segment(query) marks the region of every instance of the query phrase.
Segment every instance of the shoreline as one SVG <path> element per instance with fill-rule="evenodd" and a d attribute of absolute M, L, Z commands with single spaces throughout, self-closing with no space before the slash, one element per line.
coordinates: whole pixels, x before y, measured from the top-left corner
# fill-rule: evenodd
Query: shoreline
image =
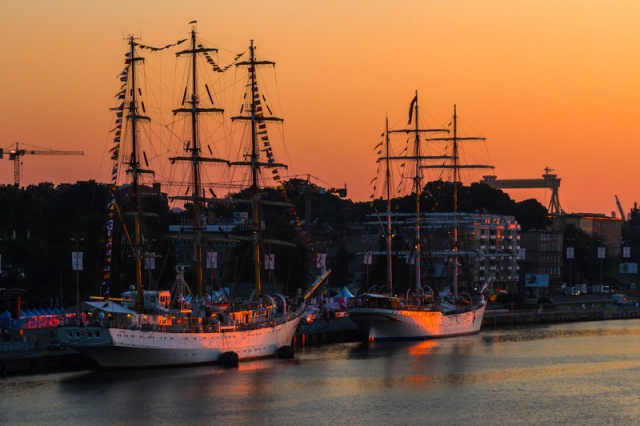
<path fill-rule="evenodd" d="M 516 310 L 504 309 L 486 309 L 481 331 L 492 330 L 514 326 L 552 324 L 611 320 L 640 319 L 640 306 L 618 306 L 600 301 L 576 301 L 557 305 L 553 308 L 541 308 Z M 328 320 L 316 319 L 312 324 L 301 324 L 294 338 L 294 347 L 302 347 L 308 345 L 318 345 L 332 343 L 358 341 L 366 341 L 367 338 L 348 317 Z"/>
<path fill-rule="evenodd" d="M 520 310 L 498 309 L 487 309 L 480 332 L 515 326 L 613 320 L 640 319 L 640 307 L 636 305 L 630 306 L 619 306 L 608 303 L 595 303 L 591 301 L 578 301 L 567 304 L 559 304 L 553 308 L 543 308 Z M 55 351 L 42 350 L 51 342 L 52 329 L 33 330 L 25 335 L 33 341 L 21 342 L 0 342 L 0 377 L 20 375 L 100 369 L 94 362 L 73 349 L 66 349 Z M 333 343 L 366 341 L 367 339 L 350 319 L 345 316 L 327 320 L 318 318 L 310 324 L 301 324 L 293 339 L 292 346 L 296 348 Z"/>

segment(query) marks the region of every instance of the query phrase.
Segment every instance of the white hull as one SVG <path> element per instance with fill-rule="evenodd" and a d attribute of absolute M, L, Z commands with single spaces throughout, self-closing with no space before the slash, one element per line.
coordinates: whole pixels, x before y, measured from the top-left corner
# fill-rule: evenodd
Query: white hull
<path fill-rule="evenodd" d="M 95 326 L 72 326 L 62 327 L 59 331 L 59 339 L 63 344 L 86 354 L 102 367 L 121 368 L 130 368 L 191 365 L 217 363 L 224 352 L 236 352 L 240 361 L 277 356 L 278 348 L 290 345 L 301 318 L 299 315 L 284 323 L 273 326 L 240 331 L 202 332 L 177 332 L 133 330 L 126 328 L 110 328 Z"/>
<path fill-rule="evenodd" d="M 486 306 L 484 304 L 476 309 L 458 313 L 445 314 L 439 311 L 429 311 L 364 307 L 349 309 L 349 316 L 358 326 L 362 331 L 368 334 L 369 340 L 377 341 L 392 340 L 422 340 L 458 336 L 478 333 L 481 327 Z"/>

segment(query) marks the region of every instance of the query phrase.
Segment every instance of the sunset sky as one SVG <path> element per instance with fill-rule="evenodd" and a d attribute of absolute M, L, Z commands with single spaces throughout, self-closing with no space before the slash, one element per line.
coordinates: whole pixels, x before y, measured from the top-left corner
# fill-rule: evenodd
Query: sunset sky
<path fill-rule="evenodd" d="M 497 178 L 540 178 L 547 166 L 562 179 L 559 201 L 566 212 L 618 213 L 615 201 L 616 194 L 627 212 L 640 197 L 637 180 L 640 157 L 640 47 L 640 2 L 633 0 L 406 0 L 331 0 L 316 2 L 295 0 L 245 1 L 149 1 L 3 0 L 0 5 L 0 145 L 7 150 L 18 141 L 31 149 L 84 150 L 85 156 L 23 156 L 21 182 L 23 186 L 44 181 L 60 183 L 84 180 L 109 181 L 110 169 L 107 152 L 112 139 L 113 107 L 128 34 L 140 37 L 140 43 L 161 46 L 189 36 L 189 22 L 197 19 L 199 36 L 239 53 L 254 39 L 261 55 L 276 62 L 281 114 L 284 118 L 290 175 L 314 175 L 321 186 L 348 187 L 350 199 L 365 202 L 373 192 L 370 183 L 377 170 L 375 146 L 380 140 L 387 114 L 390 124 L 405 124 L 409 105 L 417 89 L 421 108 L 433 126 L 447 125 L 455 103 L 461 120 L 486 139 L 486 161 L 494 165 Z M 509 190 L 515 200 L 533 197 L 548 206 L 549 190 Z M 13 183 L 13 163 L 6 158 L 0 161 L 0 184 Z"/>

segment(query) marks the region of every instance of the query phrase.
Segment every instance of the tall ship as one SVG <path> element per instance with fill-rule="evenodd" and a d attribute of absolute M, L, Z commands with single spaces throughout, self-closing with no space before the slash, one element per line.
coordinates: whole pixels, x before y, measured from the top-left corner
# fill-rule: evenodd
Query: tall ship
<path fill-rule="evenodd" d="M 174 45 L 189 41 L 189 47 L 175 54 L 189 57 L 188 84 L 182 95 L 182 105 L 173 111 L 173 115 L 184 115 L 190 124 L 189 139 L 184 141 L 184 154 L 172 157 L 170 163 L 187 165 L 189 186 L 185 194 L 172 198 L 190 202 L 193 218 L 176 238 L 188 240 L 193 252 L 196 286 L 194 297 L 186 295 L 185 265 L 176 265 L 176 279 L 172 290 L 146 290 L 144 283 L 144 265 L 157 257 L 143 248 L 146 240 L 141 231 L 144 214 L 141 207 L 139 177 L 153 172 L 144 166 L 148 156 L 139 148 L 137 127 L 141 121 L 148 121 L 143 103 L 137 98 L 141 92 L 136 79 L 136 70 L 144 59 L 138 54 L 141 47 L 156 51 L 130 37 L 125 70 L 120 76 L 124 84 L 121 93 L 123 101 L 118 117 L 130 127 L 129 148 L 119 145 L 112 150 L 112 158 L 125 167 L 130 184 L 133 224 L 126 236 L 133 265 L 132 287 L 118 298 L 100 297 L 82 303 L 83 315 L 59 328 L 59 338 L 62 343 L 87 355 L 103 368 L 131 368 L 192 365 L 215 363 L 229 363 L 276 356 L 293 357 L 292 339 L 303 315 L 306 297 L 326 279 L 330 272 L 322 270 L 309 285 L 300 282 L 299 288 L 309 289 L 305 295 L 290 299 L 279 293 L 267 294 L 263 291 L 264 247 L 279 243 L 264 237 L 265 223 L 262 210 L 268 203 L 289 205 L 285 202 L 263 200 L 259 185 L 261 170 L 284 167 L 274 161 L 272 152 L 261 147 L 267 137 L 267 122 L 280 120 L 263 111 L 256 72 L 257 68 L 274 63 L 256 59 L 253 40 L 248 50 L 236 57 L 232 65 L 247 71 L 244 102 L 240 114 L 232 119 L 247 122 L 249 143 L 241 162 L 204 156 L 199 136 L 199 127 L 205 114 L 221 114 L 223 110 L 214 105 L 209 87 L 205 85 L 206 94 L 199 93 L 198 59 L 203 59 L 220 72 L 210 54 L 217 49 L 205 47 L 197 37 L 195 24 L 188 38 Z M 247 204 L 250 210 L 241 235 L 230 234 L 221 236 L 227 243 L 250 243 L 253 252 L 243 260 L 253 264 L 253 290 L 249 296 L 232 298 L 224 288 L 215 295 L 203 291 L 207 244 L 217 237 L 211 235 L 203 207 L 213 203 L 238 201 L 205 196 L 201 166 L 213 162 L 246 169 L 251 179 Z M 114 197 L 115 210 L 121 214 Z"/>
<path fill-rule="evenodd" d="M 382 287 L 383 291 L 369 289 L 348 312 L 349 316 L 368 337 L 369 341 L 412 340 L 422 340 L 474 334 L 480 331 L 486 306 L 484 293 L 490 283 L 485 281 L 479 290 L 463 292 L 458 289 L 459 263 L 458 227 L 456 223 L 459 176 L 460 169 L 465 167 L 484 168 L 483 165 L 464 165 L 460 163 L 458 144 L 463 141 L 482 138 L 460 137 L 457 130 L 457 114 L 454 106 L 451 135 L 444 137 L 425 137 L 431 133 L 449 133 L 449 129 L 424 129 L 420 127 L 418 96 L 417 91 L 409 109 L 409 126 L 413 122 L 415 127 L 390 131 L 387 118 L 384 135 L 384 155 L 377 160 L 384 164 L 386 203 L 386 224 L 384 228 L 386 263 L 386 285 Z M 448 292 L 439 293 L 426 284 L 421 265 L 423 261 L 420 201 L 422 190 L 422 168 L 443 168 L 452 170 L 453 196 L 452 248 L 447 254 L 452 271 L 449 277 Z M 394 291 L 393 265 L 395 249 L 393 245 L 394 229 L 391 193 L 391 161 L 412 161 L 416 172 L 412 178 L 415 197 L 413 253 L 411 257 L 415 266 L 415 286 L 399 296 Z M 390 150 L 390 136 L 393 132 L 411 135 L 413 141 L 412 153 L 395 157 Z M 447 155 L 422 155 L 421 146 L 422 141 L 430 142 L 445 141 L 452 147 Z"/>

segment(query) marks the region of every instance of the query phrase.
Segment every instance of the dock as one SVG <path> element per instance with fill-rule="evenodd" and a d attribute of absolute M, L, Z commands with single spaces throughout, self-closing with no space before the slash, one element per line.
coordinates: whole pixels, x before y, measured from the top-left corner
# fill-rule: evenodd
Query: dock
<path fill-rule="evenodd" d="M 640 318 L 640 307 L 636 305 L 630 306 L 618 306 L 608 303 L 567 303 L 548 308 L 525 309 L 521 310 L 499 309 L 486 309 L 481 330 L 493 330 L 511 326 L 593 321 L 634 319 Z M 336 342 L 365 341 L 367 338 L 348 317 L 341 317 L 327 320 L 318 318 L 310 324 L 301 324 L 294 338 L 294 345 L 298 347 L 309 345 L 318 345 Z"/>
<path fill-rule="evenodd" d="M 368 337 L 361 332 L 353 321 L 347 316 L 327 319 L 316 318 L 311 324 L 301 324 L 295 334 L 293 343 L 294 347 L 301 347 L 311 345 L 318 345 L 339 342 L 364 341 Z"/>
<path fill-rule="evenodd" d="M 0 377 L 5 377 L 10 375 L 89 370 L 100 368 L 95 363 L 83 355 L 72 349 L 66 348 L 59 350 L 47 350 L 48 344 L 52 341 L 55 330 L 50 329 L 28 331 L 20 341 L 0 342 Z M 610 320 L 640 319 L 640 308 L 638 304 L 621 306 L 605 303 L 573 303 L 544 308 L 518 310 L 502 309 L 487 309 L 484 317 L 481 331 L 495 330 L 515 326 Z M 328 319 L 317 318 L 311 324 L 301 324 L 294 336 L 292 344 L 297 348 L 343 342 L 355 342 L 364 341 L 368 338 L 361 332 L 353 321 L 346 314 Z"/>
<path fill-rule="evenodd" d="M 12 341 L 6 341 L 0 342 L 0 377 L 21 374 L 31 374 L 68 371 L 92 370 L 96 368 L 96 364 L 85 356 L 70 348 L 56 348 L 52 350 L 47 348 L 55 339 L 55 329 L 51 328 L 42 328 L 44 329 L 25 330 Z"/>
<path fill-rule="evenodd" d="M 527 325 L 595 321 L 629 319 L 636 319 L 640 318 L 640 307 L 636 306 L 615 306 L 607 305 L 603 306 L 598 304 L 590 305 L 585 304 L 576 306 L 561 306 L 551 309 L 510 310 L 506 309 L 487 310 L 483 319 L 482 330 L 514 325 Z"/>

